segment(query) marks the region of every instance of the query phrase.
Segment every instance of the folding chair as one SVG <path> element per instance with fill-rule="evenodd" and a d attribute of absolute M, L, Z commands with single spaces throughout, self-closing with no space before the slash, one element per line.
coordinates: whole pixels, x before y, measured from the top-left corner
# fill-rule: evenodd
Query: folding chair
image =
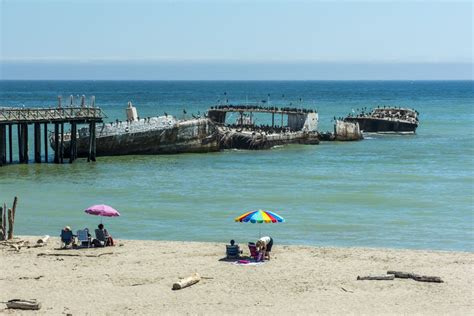
<path fill-rule="evenodd" d="M 80 245 L 81 246 L 86 246 L 88 249 L 91 245 L 91 241 L 89 235 L 89 231 L 86 227 L 85 229 L 77 231 L 77 238 Z"/>

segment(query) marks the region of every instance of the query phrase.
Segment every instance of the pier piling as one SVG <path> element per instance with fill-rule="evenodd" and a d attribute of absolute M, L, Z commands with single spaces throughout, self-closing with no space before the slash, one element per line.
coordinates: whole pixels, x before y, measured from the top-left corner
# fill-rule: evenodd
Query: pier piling
<path fill-rule="evenodd" d="M 60 138 L 60 148 L 59 146 L 60 161 L 61 165 L 64 161 L 64 123 L 61 123 L 60 126 L 61 129 L 60 130 L 61 135 Z"/>
<path fill-rule="evenodd" d="M 42 162 L 42 150 L 41 146 L 44 146 L 44 161 L 48 163 L 48 146 L 52 145 L 54 152 L 54 163 L 63 163 L 65 156 L 70 155 L 69 163 L 77 159 L 77 124 L 89 124 L 91 134 L 90 139 L 90 153 L 88 160 L 96 161 L 96 133 L 95 124 L 101 122 L 105 116 L 101 109 L 95 106 L 95 99 L 92 97 L 92 105 L 87 106 L 83 95 L 80 107 L 74 106 L 71 99 L 71 105 L 68 107 L 63 107 L 61 98 L 59 95 L 57 106 L 44 108 L 35 107 L 31 108 L 0 107 L 0 166 L 4 165 L 8 162 L 13 164 L 13 141 L 18 141 L 18 161 L 21 163 L 29 163 L 29 126 L 33 124 L 32 133 L 33 131 L 34 162 L 38 163 Z M 70 124 L 71 130 L 71 135 L 65 135 L 64 124 Z M 48 124 L 54 124 L 54 131 L 53 135 L 48 134 Z M 13 139 L 13 130 L 15 124 L 17 130 L 16 134 L 17 140 Z M 44 128 L 42 137 L 42 123 Z M 51 143 L 49 137 L 52 136 Z M 67 146 L 69 141 L 69 149 Z"/>
<path fill-rule="evenodd" d="M 24 157 L 23 163 L 28 164 L 29 160 L 29 152 L 28 133 L 28 125 L 27 123 L 23 123 L 22 126 L 22 135 L 23 141 L 22 139 L 23 145 L 23 159 Z"/>
<path fill-rule="evenodd" d="M 0 124 L 0 166 L 4 165 L 7 161 L 6 150 L 6 126 L 2 124 L 1 126 Z"/>
<path fill-rule="evenodd" d="M 47 164 L 48 160 L 48 134 L 47 123 L 44 123 L 44 152 L 45 158 L 44 160 Z"/>
<path fill-rule="evenodd" d="M 18 148 L 18 154 L 20 164 L 21 162 L 22 164 L 24 160 L 23 155 L 24 153 L 23 148 L 23 144 L 22 129 L 21 124 L 18 124 L 17 127 Z"/>
<path fill-rule="evenodd" d="M 77 147 L 77 127 L 76 123 L 71 123 L 71 131 L 70 146 L 69 151 L 70 149 L 69 158 L 69 162 L 71 163 L 76 159 Z"/>
<path fill-rule="evenodd" d="M 92 149 L 92 154 L 91 159 L 92 161 L 96 161 L 96 124 L 94 123 L 92 123 L 93 128 L 92 129 L 93 133 L 92 140 L 93 144 Z"/>
<path fill-rule="evenodd" d="M 54 163 L 59 163 L 59 125 L 60 124 L 56 123 L 54 125 L 54 141 L 56 150 L 54 152 Z"/>
<path fill-rule="evenodd" d="M 34 123 L 34 146 L 35 162 L 37 163 L 41 163 L 41 128 L 40 123 Z"/>
<path fill-rule="evenodd" d="M 13 161 L 13 153 L 12 132 L 12 125 L 10 124 L 8 125 L 9 141 L 9 162 L 12 163 Z"/>
<path fill-rule="evenodd" d="M 96 131 L 95 125 L 94 123 L 90 123 L 89 126 L 89 144 L 88 161 L 96 161 L 96 136 L 95 129 Z"/>

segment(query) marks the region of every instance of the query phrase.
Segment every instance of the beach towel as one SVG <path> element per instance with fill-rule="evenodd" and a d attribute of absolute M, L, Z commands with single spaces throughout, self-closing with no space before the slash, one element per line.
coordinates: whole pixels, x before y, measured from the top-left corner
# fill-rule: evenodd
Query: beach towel
<path fill-rule="evenodd" d="M 261 265 L 265 263 L 266 262 L 257 262 L 249 260 L 238 260 L 232 263 L 235 265 L 239 265 L 250 266 Z"/>

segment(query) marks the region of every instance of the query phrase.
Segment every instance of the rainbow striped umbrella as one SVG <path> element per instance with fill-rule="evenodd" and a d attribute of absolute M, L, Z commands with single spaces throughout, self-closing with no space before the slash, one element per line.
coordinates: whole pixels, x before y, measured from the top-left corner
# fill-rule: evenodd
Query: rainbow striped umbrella
<path fill-rule="evenodd" d="M 263 210 L 259 209 L 261 210 L 256 210 L 248 212 L 247 212 L 236 218 L 235 219 L 236 222 L 241 222 L 262 223 L 272 223 L 285 222 L 284 218 L 277 214 L 273 212 L 267 210 Z"/>

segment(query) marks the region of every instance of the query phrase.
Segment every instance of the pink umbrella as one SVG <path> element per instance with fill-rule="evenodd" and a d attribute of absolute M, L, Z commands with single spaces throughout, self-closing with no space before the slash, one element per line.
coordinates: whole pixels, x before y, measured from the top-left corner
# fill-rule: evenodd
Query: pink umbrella
<path fill-rule="evenodd" d="M 87 213 L 93 215 L 109 217 L 115 217 L 120 216 L 120 213 L 116 210 L 110 206 L 102 204 L 100 205 L 95 205 L 91 206 L 84 211 Z"/>

